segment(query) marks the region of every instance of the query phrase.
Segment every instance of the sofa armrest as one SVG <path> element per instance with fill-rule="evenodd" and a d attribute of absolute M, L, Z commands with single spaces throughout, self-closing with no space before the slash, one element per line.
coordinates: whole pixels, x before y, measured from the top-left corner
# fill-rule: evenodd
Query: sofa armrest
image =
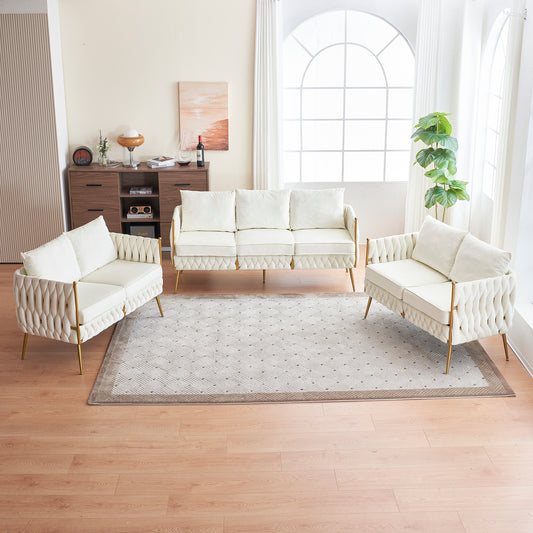
<path fill-rule="evenodd" d="M 403 234 L 374 239 L 367 239 L 367 259 L 366 264 L 381 263 L 409 259 L 412 255 L 413 250 L 416 244 L 418 232 L 415 233 Z"/>
<path fill-rule="evenodd" d="M 357 265 L 359 257 L 359 246 L 358 248 L 359 234 L 357 220 L 353 207 L 351 205 L 345 204 L 343 213 L 344 217 L 344 224 L 355 244 L 355 266 Z"/>
<path fill-rule="evenodd" d="M 516 293 L 516 280 L 513 271 L 505 275 L 467 282 L 455 282 L 453 335 L 459 334 L 467 340 L 473 340 L 499 334 L 507 333 L 511 326 L 514 313 L 514 304 Z"/>
<path fill-rule="evenodd" d="M 123 260 L 139 262 L 161 264 L 161 255 L 160 240 L 152 238 L 109 232 L 117 251 L 117 258 Z"/>
<path fill-rule="evenodd" d="M 14 272 L 13 284 L 17 319 L 19 326 L 23 332 L 67 342 L 74 342 L 76 322 L 76 299 L 74 287 L 74 283 L 60 282 L 26 275 L 23 268 Z"/>
<path fill-rule="evenodd" d="M 170 231 L 171 255 L 172 261 L 174 266 L 175 247 L 181 230 L 181 204 L 175 207 L 173 214 Z"/>

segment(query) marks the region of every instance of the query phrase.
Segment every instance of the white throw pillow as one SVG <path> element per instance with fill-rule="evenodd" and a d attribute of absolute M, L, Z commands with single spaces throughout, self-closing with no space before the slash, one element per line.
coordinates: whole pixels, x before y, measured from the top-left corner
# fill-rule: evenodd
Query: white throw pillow
<path fill-rule="evenodd" d="M 427 216 L 420 231 L 412 254 L 412 258 L 425 264 L 433 268 L 448 277 L 454 263 L 457 252 L 467 232 L 453 227 L 441 222 L 430 216 Z"/>
<path fill-rule="evenodd" d="M 76 257 L 74 249 L 69 239 L 63 235 L 33 250 L 21 253 L 25 270 L 28 275 L 56 281 L 67 282 L 71 282 L 79 280 L 81 276 L 81 272 Z"/>
<path fill-rule="evenodd" d="M 97 218 L 86 224 L 64 234 L 70 239 L 76 255 L 80 268 L 82 277 L 101 267 L 117 258 L 117 251 L 113 242 L 109 234 L 109 231 L 102 215 Z"/>
<path fill-rule="evenodd" d="M 344 188 L 338 188 L 336 189 L 308 190 L 292 190 L 290 201 L 290 225 L 292 230 L 322 228 L 320 229 L 339 228 L 344 228 Z"/>
<path fill-rule="evenodd" d="M 182 219 L 181 226 L 182 231 L 220 231 L 233 232 L 236 230 L 235 219 L 235 191 L 181 191 L 182 206 L 181 215 Z"/>
<path fill-rule="evenodd" d="M 290 190 L 236 190 L 236 219 L 238 230 L 263 228 L 264 229 L 289 229 L 289 212 Z"/>
<path fill-rule="evenodd" d="M 460 246 L 453 266 L 450 273 L 450 279 L 457 282 L 464 282 L 500 276 L 504 275 L 508 272 L 511 259 L 511 254 L 488 244 L 470 234 L 467 234 Z"/>

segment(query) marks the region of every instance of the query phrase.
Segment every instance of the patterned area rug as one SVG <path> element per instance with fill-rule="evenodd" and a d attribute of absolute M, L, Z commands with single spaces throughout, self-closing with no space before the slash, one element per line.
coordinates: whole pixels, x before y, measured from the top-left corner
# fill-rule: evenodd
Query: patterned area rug
<path fill-rule="evenodd" d="M 178 295 L 161 297 L 165 318 L 160 317 L 155 302 L 147 304 L 121 321 L 116 328 L 89 400 L 89 404 L 141 404 L 240 403 L 300 401 L 322 401 L 489 396 L 513 396 L 513 392 L 478 342 L 474 342 L 454 347 L 449 375 L 444 374 L 447 346 L 374 301 L 367 320 L 362 319 L 368 298 L 361 294 L 344 293 L 338 294 L 288 295 Z"/>

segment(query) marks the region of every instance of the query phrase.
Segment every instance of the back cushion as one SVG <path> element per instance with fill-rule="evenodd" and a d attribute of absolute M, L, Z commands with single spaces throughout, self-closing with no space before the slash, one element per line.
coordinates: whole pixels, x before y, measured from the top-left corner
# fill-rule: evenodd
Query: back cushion
<path fill-rule="evenodd" d="M 323 228 L 344 228 L 344 189 L 339 188 L 337 189 L 307 190 L 292 190 L 290 201 L 290 225 L 292 230 Z"/>
<path fill-rule="evenodd" d="M 290 190 L 236 190 L 236 215 L 237 229 L 241 230 L 246 229 L 260 228 L 275 229 L 289 229 L 289 212 Z"/>
<path fill-rule="evenodd" d="M 235 219 L 235 191 L 181 191 L 182 207 L 181 215 L 182 217 L 181 227 L 182 231 L 220 231 L 233 232 L 236 230 Z"/>
<path fill-rule="evenodd" d="M 467 232 L 453 227 L 439 221 L 428 215 L 423 224 L 419 234 L 412 254 L 412 258 L 425 264 L 433 268 L 448 277 L 454 263 L 459 248 Z"/>
<path fill-rule="evenodd" d="M 64 234 L 71 242 L 77 258 L 81 272 L 82 277 L 101 267 L 117 258 L 117 252 L 102 215 L 86 224 Z"/>
<path fill-rule="evenodd" d="M 511 254 L 488 244 L 473 236 L 469 233 L 464 239 L 460 246 L 453 266 L 450 273 L 450 279 L 457 282 L 463 282 L 500 276 L 508 272 L 511 259 Z"/>
<path fill-rule="evenodd" d="M 27 252 L 21 253 L 26 273 L 29 275 L 62 282 L 71 282 L 79 280 L 81 276 L 81 272 L 76 257 L 74 249 L 70 241 L 65 235 L 61 236 L 33 250 Z"/>

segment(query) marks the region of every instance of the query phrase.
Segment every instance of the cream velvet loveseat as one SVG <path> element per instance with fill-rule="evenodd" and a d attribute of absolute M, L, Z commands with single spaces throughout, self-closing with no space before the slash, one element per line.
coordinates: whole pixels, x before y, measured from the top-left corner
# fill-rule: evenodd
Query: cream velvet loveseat
<path fill-rule="evenodd" d="M 502 335 L 507 361 L 508 355 L 506 335 L 511 325 L 514 312 L 515 284 L 514 274 L 509 269 L 511 254 L 489 245 L 468 233 L 442 223 L 429 216 L 425 220 L 420 232 L 367 240 L 367 264 L 365 272 L 365 291 L 369 297 L 364 319 L 368 314 L 372 298 L 449 345 L 445 372 L 449 373 L 452 346 L 498 334 Z"/>
<path fill-rule="evenodd" d="M 22 360 L 24 357 L 28 334 L 46 337 L 77 345 L 80 375 L 83 373 L 81 353 L 81 344 L 107 328 L 151 299 L 156 298 L 161 316 L 163 312 L 158 297 L 163 287 L 160 240 L 109 232 L 102 215 L 87 224 L 68 232 L 36 249 L 22 254 L 24 266 L 14 273 L 14 291 L 18 324 L 24 333 Z"/>
<path fill-rule="evenodd" d="M 202 192 L 198 191 L 181 191 L 182 204 L 176 207 L 173 216 L 170 236 L 173 265 L 177 272 L 175 290 L 177 289 L 180 272 L 184 270 L 215 270 L 258 269 L 263 270 L 263 283 L 266 269 L 344 268 L 349 269 L 353 290 L 355 290 L 352 268 L 356 266 L 358 257 L 357 234 L 357 220 L 352 207 L 344 204 L 344 189 L 327 189 L 323 190 L 247 190 Z"/>

